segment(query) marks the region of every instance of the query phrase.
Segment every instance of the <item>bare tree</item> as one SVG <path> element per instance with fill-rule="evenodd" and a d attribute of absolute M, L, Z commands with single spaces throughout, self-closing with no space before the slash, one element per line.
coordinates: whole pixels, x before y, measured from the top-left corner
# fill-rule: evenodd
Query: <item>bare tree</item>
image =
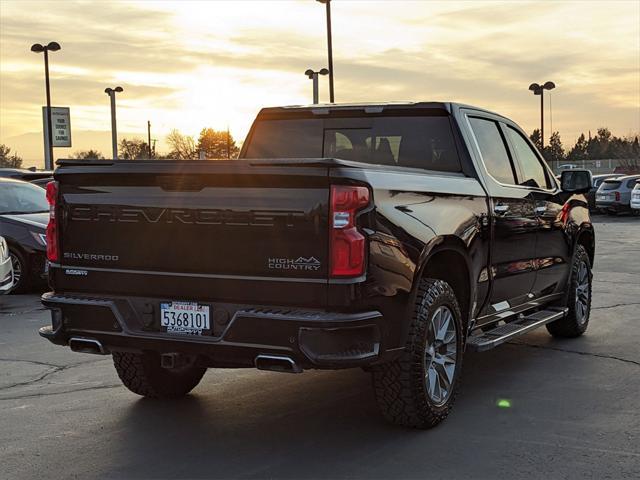
<path fill-rule="evenodd" d="M 11 148 L 3 144 L 0 144 L 0 167 L 7 168 L 21 168 L 23 160 L 17 153 L 11 154 Z"/>
<path fill-rule="evenodd" d="M 166 141 L 172 149 L 168 156 L 169 158 L 185 160 L 197 159 L 198 157 L 194 138 L 193 137 L 181 134 L 178 130 L 174 129 L 166 136 Z"/>
<path fill-rule="evenodd" d="M 126 139 L 122 139 L 119 145 L 119 151 L 120 157 L 126 160 L 143 159 L 149 159 L 149 151 L 147 143 L 141 140 L 137 139 L 130 140 Z"/>
<path fill-rule="evenodd" d="M 89 159 L 97 160 L 101 160 L 105 158 L 102 153 L 96 150 L 91 149 L 87 151 L 77 151 L 72 154 L 70 158 L 82 160 Z"/>

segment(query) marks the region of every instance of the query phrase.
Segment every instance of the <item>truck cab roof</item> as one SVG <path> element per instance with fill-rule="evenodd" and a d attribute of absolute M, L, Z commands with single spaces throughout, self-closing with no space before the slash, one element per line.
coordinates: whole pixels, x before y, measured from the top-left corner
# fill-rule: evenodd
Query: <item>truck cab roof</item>
<path fill-rule="evenodd" d="M 402 101 L 398 102 L 345 103 L 337 104 L 326 103 L 301 105 L 278 106 L 261 108 L 257 118 L 268 116 L 276 116 L 292 112 L 311 113 L 317 115 L 325 115 L 339 112 L 362 111 L 366 114 L 379 114 L 384 112 L 395 111 L 400 112 L 412 110 L 443 110 L 450 114 L 459 109 L 464 108 L 486 113 L 504 118 L 503 116 L 489 110 L 474 106 L 460 103 L 450 102 L 426 101 L 413 102 Z"/>

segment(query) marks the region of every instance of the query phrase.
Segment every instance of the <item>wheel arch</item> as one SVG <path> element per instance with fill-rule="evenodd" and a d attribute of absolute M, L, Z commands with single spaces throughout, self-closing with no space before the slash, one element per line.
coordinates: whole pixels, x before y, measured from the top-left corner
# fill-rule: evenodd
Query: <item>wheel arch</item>
<path fill-rule="evenodd" d="M 593 267 L 595 255 L 595 236 L 593 228 L 591 225 L 586 225 L 579 230 L 574 244 L 574 252 L 578 245 L 582 245 L 587 252 L 591 266 Z"/>
<path fill-rule="evenodd" d="M 455 293 L 462 313 L 464 325 L 468 327 L 471 316 L 472 304 L 475 297 L 475 290 L 472 275 L 471 261 L 465 244 L 460 238 L 453 236 L 442 236 L 436 238 L 426 246 L 422 254 L 419 268 L 416 272 L 416 276 L 414 280 L 414 285 L 418 285 L 421 278 L 433 278 L 445 281 L 451 286 Z"/>

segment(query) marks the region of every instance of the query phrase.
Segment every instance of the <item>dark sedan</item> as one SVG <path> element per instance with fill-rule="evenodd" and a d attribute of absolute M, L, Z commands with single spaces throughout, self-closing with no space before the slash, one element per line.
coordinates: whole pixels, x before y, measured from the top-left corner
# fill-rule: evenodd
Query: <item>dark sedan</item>
<path fill-rule="evenodd" d="M 14 285 L 12 292 L 23 292 L 34 286 L 44 283 L 46 276 L 46 240 L 45 233 L 49 215 L 45 189 L 38 186 L 19 180 L 4 178 L 0 178 L 0 236 L 4 237 L 8 245 L 14 272 Z"/>

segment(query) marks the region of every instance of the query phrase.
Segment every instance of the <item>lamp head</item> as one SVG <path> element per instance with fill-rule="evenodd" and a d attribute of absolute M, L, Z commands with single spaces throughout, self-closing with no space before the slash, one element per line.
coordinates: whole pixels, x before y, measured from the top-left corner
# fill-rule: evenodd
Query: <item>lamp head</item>
<path fill-rule="evenodd" d="M 318 73 L 321 75 L 325 75 L 329 74 L 329 70 L 326 68 L 322 68 Z"/>
<path fill-rule="evenodd" d="M 315 72 L 312 69 L 308 69 L 304 72 L 306 76 L 308 76 L 309 79 L 312 79 Z"/>
<path fill-rule="evenodd" d="M 536 83 L 533 83 L 527 88 L 535 94 L 533 95 L 540 95 L 542 92 L 542 86 Z"/>
<path fill-rule="evenodd" d="M 43 52 L 45 48 L 43 45 L 36 43 L 37 44 L 33 44 L 30 49 L 33 52 L 38 53 Z"/>
<path fill-rule="evenodd" d="M 543 88 L 547 90 L 551 90 L 555 88 L 555 84 L 553 82 L 549 81 L 548 81 L 543 85 L 542 89 Z"/>
<path fill-rule="evenodd" d="M 121 86 L 117 86 L 114 90 L 114 91 L 119 93 L 122 92 L 123 92 L 123 88 Z"/>
<path fill-rule="evenodd" d="M 46 47 L 47 50 L 52 51 L 59 51 L 61 48 L 60 44 L 56 42 L 50 42 Z"/>

